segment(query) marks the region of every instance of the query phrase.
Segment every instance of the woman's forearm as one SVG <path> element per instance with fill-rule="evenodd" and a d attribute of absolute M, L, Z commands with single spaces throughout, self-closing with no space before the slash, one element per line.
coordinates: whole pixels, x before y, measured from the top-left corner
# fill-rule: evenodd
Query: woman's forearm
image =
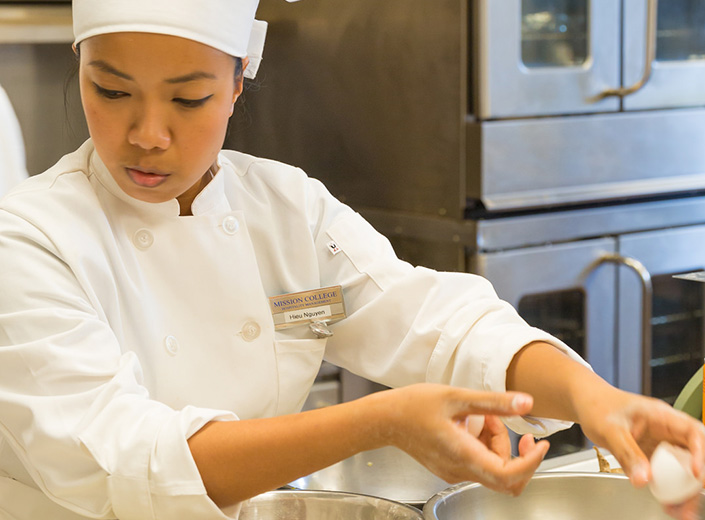
<path fill-rule="evenodd" d="M 507 390 L 527 392 L 534 397 L 534 406 L 531 415 L 570 421 L 579 421 L 581 409 L 592 401 L 599 401 L 602 395 L 613 395 L 616 390 L 588 368 L 574 361 L 555 347 L 547 343 L 537 342 L 528 345 L 516 354 L 507 371 Z"/>
<path fill-rule="evenodd" d="M 377 431 L 376 406 L 373 399 L 365 399 L 307 412 L 272 418 L 209 423 L 189 439 L 189 446 L 209 496 L 219 507 L 225 507 L 258 494 L 281 486 L 357 453 L 384 445 Z"/>

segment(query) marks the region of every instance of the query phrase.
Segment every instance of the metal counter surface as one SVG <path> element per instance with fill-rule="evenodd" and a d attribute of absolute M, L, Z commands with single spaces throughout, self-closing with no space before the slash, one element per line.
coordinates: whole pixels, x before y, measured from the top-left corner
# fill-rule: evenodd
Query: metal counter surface
<path fill-rule="evenodd" d="M 586 450 L 545 460 L 538 468 L 539 472 L 549 471 L 574 472 L 599 472 L 599 463 L 595 451 L 593 448 Z M 604 458 L 610 465 L 612 469 L 620 467 L 614 456 L 602 448 L 600 451 Z"/>

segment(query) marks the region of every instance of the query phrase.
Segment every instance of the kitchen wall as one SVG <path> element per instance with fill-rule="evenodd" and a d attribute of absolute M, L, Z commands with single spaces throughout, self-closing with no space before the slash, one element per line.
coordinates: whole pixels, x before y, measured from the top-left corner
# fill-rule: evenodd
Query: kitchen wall
<path fill-rule="evenodd" d="M 27 167 L 30 174 L 40 173 L 52 165 L 63 155 L 75 149 L 87 138 L 88 134 L 80 105 L 76 76 L 69 83 L 66 98 L 63 93 L 67 78 L 76 63 L 69 43 L 46 44 L 0 44 L 0 83 L 7 92 L 13 104 L 23 132 L 27 157 Z"/>

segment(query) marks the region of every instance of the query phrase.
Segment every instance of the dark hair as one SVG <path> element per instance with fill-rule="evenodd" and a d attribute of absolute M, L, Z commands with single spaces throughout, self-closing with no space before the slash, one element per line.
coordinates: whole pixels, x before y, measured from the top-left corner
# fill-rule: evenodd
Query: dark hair
<path fill-rule="evenodd" d="M 80 61 L 79 62 L 78 45 L 76 51 L 74 54 L 74 59 L 67 71 L 64 81 L 63 89 L 65 117 L 64 120 L 68 135 L 75 137 L 76 134 L 71 124 L 71 114 L 73 111 L 72 96 L 74 99 L 78 96 L 75 96 L 79 89 L 77 79 Z"/>
<path fill-rule="evenodd" d="M 243 79 L 242 77 L 243 73 L 243 62 L 242 58 L 238 57 L 234 57 L 235 61 L 235 81 L 237 82 Z"/>

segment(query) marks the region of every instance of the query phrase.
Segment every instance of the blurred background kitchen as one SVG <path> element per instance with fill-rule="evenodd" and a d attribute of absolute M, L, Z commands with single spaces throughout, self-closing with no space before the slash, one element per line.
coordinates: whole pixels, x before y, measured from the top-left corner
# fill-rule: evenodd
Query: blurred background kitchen
<path fill-rule="evenodd" d="M 703 284 L 674 279 L 672 275 L 705 269 L 705 0 L 307 0 L 291 4 L 273 0 L 261 0 L 259 17 L 270 22 L 265 58 L 256 82 L 250 84 L 233 119 L 225 146 L 300 166 L 387 234 L 400 257 L 432 268 L 476 272 L 492 280 L 500 296 L 515 305 L 527 321 L 558 336 L 583 355 L 604 378 L 622 388 L 658 397 L 671 403 L 704 360 Z M 25 141 L 28 173 L 40 173 L 88 137 L 76 88 L 69 1 L 19 2 L 0 0 L 0 80 L 15 108 Z M 325 365 L 306 406 L 313 407 L 346 400 L 380 387 Z M 578 427 L 553 438 L 552 456 L 587 447 Z"/>

